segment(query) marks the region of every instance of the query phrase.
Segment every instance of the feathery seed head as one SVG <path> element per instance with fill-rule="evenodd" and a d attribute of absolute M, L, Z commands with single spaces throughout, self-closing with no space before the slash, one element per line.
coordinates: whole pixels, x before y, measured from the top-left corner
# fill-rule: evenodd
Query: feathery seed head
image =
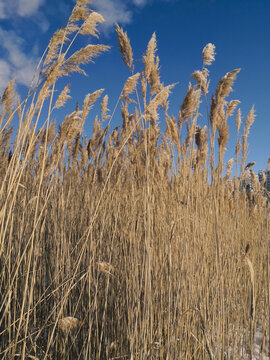
<path fill-rule="evenodd" d="M 200 151 L 205 151 L 207 146 L 207 126 L 204 126 L 202 129 L 198 124 L 195 128 L 195 142 L 197 146 Z"/>
<path fill-rule="evenodd" d="M 215 48 L 216 48 L 214 44 L 210 43 L 208 43 L 204 48 L 202 53 L 203 63 L 204 66 L 209 65 L 211 65 L 214 60 L 215 62 L 215 57 L 216 53 L 215 52 Z"/>
<path fill-rule="evenodd" d="M 205 95 L 208 93 L 208 85 L 207 79 L 203 71 L 196 70 L 198 71 L 193 72 L 191 76 L 197 83 L 198 85 Z"/>
<path fill-rule="evenodd" d="M 232 102 L 231 100 L 227 107 L 226 114 L 227 119 L 228 117 L 232 116 L 236 108 L 240 102 L 241 101 L 236 100 L 232 100 Z"/>
<path fill-rule="evenodd" d="M 197 110 L 199 106 L 200 102 L 201 91 L 198 89 L 196 89 L 196 86 L 189 86 L 189 88 L 180 109 L 181 113 L 181 118 L 185 120 L 192 117 Z"/>
<path fill-rule="evenodd" d="M 107 113 L 109 110 L 107 107 L 108 105 L 108 99 L 109 99 L 108 95 L 105 95 L 101 103 L 101 117 L 103 121 L 110 117 Z"/>
<path fill-rule="evenodd" d="M 254 107 L 253 105 L 249 112 L 246 119 L 245 123 L 247 134 L 248 136 L 250 128 L 253 123 L 255 119 L 255 112 Z"/>
<path fill-rule="evenodd" d="M 225 74 L 225 76 L 220 80 L 216 90 L 216 98 L 218 102 L 223 102 L 224 99 L 231 93 L 232 89 L 232 87 L 236 78 L 236 76 L 240 71 L 242 69 L 236 69 L 232 71 Z"/>
<path fill-rule="evenodd" d="M 236 127 L 237 133 L 238 135 L 240 128 L 242 119 L 241 121 L 241 109 L 239 108 L 236 115 Z"/>
<path fill-rule="evenodd" d="M 104 19 L 102 15 L 96 12 L 92 12 L 87 18 L 83 24 L 81 28 L 80 33 L 84 35 L 87 34 L 94 36 L 98 38 L 98 34 L 99 34 L 98 30 L 96 29 L 97 23 L 101 23 L 104 22 Z"/>
<path fill-rule="evenodd" d="M 227 144 L 229 137 L 229 129 L 226 123 L 223 123 L 221 127 L 217 130 L 219 130 L 218 141 L 218 143 L 221 149 L 225 149 L 226 144 Z"/>
<path fill-rule="evenodd" d="M 61 28 L 54 33 L 50 41 L 48 48 L 48 52 L 46 56 L 44 61 L 44 65 L 48 65 L 53 61 L 57 59 L 59 54 L 58 51 L 60 46 L 65 44 L 65 42 L 69 40 L 67 36 L 67 32 L 66 28 Z"/>
<path fill-rule="evenodd" d="M 78 319 L 74 317 L 69 316 L 64 318 L 63 318 L 59 320 L 58 325 L 60 329 L 61 329 L 63 333 L 68 333 L 73 330 L 77 328 L 82 325 L 82 322 Z"/>
<path fill-rule="evenodd" d="M 3 104 L 4 104 L 4 110 L 7 114 L 11 114 L 14 103 L 15 97 L 16 97 L 15 84 L 15 78 L 8 83 L 6 88 L 0 100 L 0 105 Z"/>
<path fill-rule="evenodd" d="M 99 89 L 91 94 L 87 94 L 84 99 L 83 105 L 82 118 L 85 121 L 86 118 L 89 113 L 90 110 L 92 109 L 93 105 L 96 101 L 102 94 L 104 91 L 104 89 Z"/>
<path fill-rule="evenodd" d="M 144 99 L 146 98 L 147 86 L 147 81 L 144 73 L 142 73 L 141 76 L 141 93 Z"/>
<path fill-rule="evenodd" d="M 241 148 L 241 141 L 240 138 L 237 142 L 235 149 L 236 158 L 240 157 L 239 156 L 239 155 Z"/>
<path fill-rule="evenodd" d="M 118 36 L 118 43 L 120 51 L 122 55 L 122 59 L 128 68 L 132 71 L 133 65 L 133 54 L 129 38 L 128 37 L 126 32 L 124 32 L 122 28 L 117 24 L 115 26 L 116 32 Z"/>
<path fill-rule="evenodd" d="M 68 23 L 73 23 L 81 20 L 85 21 L 88 17 L 90 10 L 90 9 L 86 6 L 92 2 L 89 0 L 77 0 L 77 1 L 73 9 L 69 19 Z"/>
<path fill-rule="evenodd" d="M 158 120 L 159 116 L 157 110 L 159 106 L 164 106 L 168 98 L 172 88 L 176 85 L 174 84 L 164 87 L 154 98 L 153 98 L 147 107 L 146 112 L 148 116 L 150 116 L 151 119 L 155 121 Z"/>
<path fill-rule="evenodd" d="M 122 93 L 123 96 L 126 97 L 131 94 L 134 90 L 137 84 L 137 82 L 140 76 L 140 74 L 139 72 L 134 75 L 128 78 L 124 86 Z"/>
<path fill-rule="evenodd" d="M 101 52 L 107 51 L 111 48 L 108 46 L 97 44 L 95 45 L 91 44 L 77 51 L 69 57 L 66 61 L 67 64 L 76 64 L 74 65 L 82 64 L 86 64 L 90 62 L 95 62 L 91 59 L 98 56 Z"/>
<path fill-rule="evenodd" d="M 149 81 L 150 87 L 151 95 L 157 94 L 162 89 L 163 85 L 160 81 L 160 74 L 159 61 L 159 57 L 157 56 L 156 55 L 155 60 L 153 66 L 150 73 L 148 81 Z"/>
<path fill-rule="evenodd" d="M 115 268 L 110 264 L 106 262 L 99 262 L 97 263 L 98 269 L 99 271 L 104 273 L 111 274 L 115 272 Z"/>
<path fill-rule="evenodd" d="M 145 74 L 148 81 L 150 79 L 150 75 L 152 71 L 153 67 L 155 67 L 155 56 L 157 49 L 156 35 L 154 32 L 148 44 L 146 52 L 144 56 L 143 55 L 143 60 L 145 68 Z"/>
<path fill-rule="evenodd" d="M 60 94 L 55 104 L 54 108 L 57 109 L 63 107 L 68 99 L 72 97 L 69 95 L 70 91 L 70 84 L 67 84 L 63 90 Z"/>
<path fill-rule="evenodd" d="M 232 157 L 227 163 L 227 169 L 225 177 L 225 180 L 229 180 L 230 177 L 232 172 L 232 168 L 234 163 L 234 159 Z"/>

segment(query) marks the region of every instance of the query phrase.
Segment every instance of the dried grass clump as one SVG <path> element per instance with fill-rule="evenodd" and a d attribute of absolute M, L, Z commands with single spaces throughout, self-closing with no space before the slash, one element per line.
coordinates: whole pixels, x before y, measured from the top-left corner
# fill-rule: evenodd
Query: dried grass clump
<path fill-rule="evenodd" d="M 58 321 L 58 326 L 61 331 L 66 334 L 76 329 L 81 326 L 82 326 L 82 322 L 78 319 L 74 317 L 69 316 L 64 318 L 63 318 Z"/>
<path fill-rule="evenodd" d="M 55 33 L 40 63 L 41 81 L 36 88 L 31 88 L 27 98 L 21 102 L 15 91 L 14 82 L 9 83 L 1 99 L 0 111 L 0 358 L 4 360 L 15 359 L 119 359 L 219 359 L 268 358 L 270 325 L 269 258 L 269 195 L 264 186 L 266 178 L 260 183 L 252 170 L 253 162 L 247 163 L 247 138 L 256 115 L 253 107 L 250 111 L 241 130 L 242 116 L 238 101 L 230 97 L 239 68 L 223 76 L 209 102 L 210 66 L 215 59 L 215 45 L 207 44 L 202 53 L 203 67 L 194 72 L 177 117 L 170 112 L 169 100 L 175 84 L 166 85 L 162 82 L 155 33 L 151 38 L 142 59 L 143 69 L 136 73 L 131 44 L 126 32 L 116 24 L 116 29 L 122 59 L 131 72 L 122 90 L 114 110 L 110 112 L 109 99 L 102 89 L 92 89 L 60 123 L 56 123 L 59 109 L 72 101 L 69 83 L 59 89 L 57 80 L 74 72 L 87 73 L 81 66 L 92 61 L 100 54 L 108 50 L 108 46 L 92 44 L 73 52 L 73 45 L 78 36 L 99 36 L 97 25 L 103 21 L 102 16 L 90 9 L 88 0 L 78 0 L 66 26 Z M 236 126 L 235 156 L 225 163 L 230 134 L 228 124 L 234 118 Z M 91 135 L 85 131 L 93 114 Z M 205 114 L 200 105 L 203 101 L 210 105 Z M 118 102 L 121 108 L 121 122 L 116 118 Z M 241 252 L 246 244 L 250 244 L 251 251 Z M 11 124 L 18 123 L 15 135 Z M 62 314 L 77 314 L 73 318 Z"/>

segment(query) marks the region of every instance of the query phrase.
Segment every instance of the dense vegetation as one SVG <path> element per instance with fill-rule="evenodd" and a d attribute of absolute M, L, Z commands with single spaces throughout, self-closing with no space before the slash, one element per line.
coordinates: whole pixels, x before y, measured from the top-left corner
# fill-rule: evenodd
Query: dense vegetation
<path fill-rule="evenodd" d="M 135 72 L 132 49 L 127 34 L 116 25 L 122 59 L 131 72 L 119 99 L 122 117 L 117 128 L 111 129 L 111 121 L 116 112 L 108 110 L 108 97 L 102 89 L 86 95 L 82 107 L 67 115 L 58 129 L 52 119 L 55 110 L 64 106 L 69 97 L 69 84 L 58 94 L 56 80 L 73 72 L 85 73 L 81 67 L 109 48 L 103 45 L 91 44 L 73 53 L 73 43 L 79 35 L 98 37 L 97 24 L 103 21 L 103 17 L 87 7 L 88 0 L 78 0 L 66 26 L 54 34 L 39 64 L 40 80 L 38 86 L 30 88 L 27 97 L 22 101 L 15 92 L 14 81 L 9 83 L 1 99 L 0 132 L 0 227 L 0 359 L 237 359 L 260 358 L 259 354 L 267 356 L 270 325 L 269 272 L 269 208 L 265 190 L 246 163 L 248 135 L 255 116 L 253 107 L 243 123 L 238 100 L 228 100 L 239 69 L 227 73 L 218 83 L 215 94 L 209 99 L 209 67 L 215 58 L 215 46 L 209 43 L 203 50 L 203 68 L 192 73 L 192 81 L 176 117 L 170 115 L 168 99 L 174 85 L 165 86 L 160 79 L 155 33 L 151 38 L 143 58 L 144 70 Z M 235 158 L 224 164 L 224 156 L 229 136 L 228 119 L 234 115 L 237 135 Z M 94 104 L 99 98 L 101 106 L 89 140 L 85 134 L 84 124 Z M 208 98 L 209 114 L 202 128 L 197 125 L 200 103 Z M 251 178 L 252 188 L 247 194 L 240 185 L 247 176 Z M 17 122 L 15 134 L 11 125 Z"/>

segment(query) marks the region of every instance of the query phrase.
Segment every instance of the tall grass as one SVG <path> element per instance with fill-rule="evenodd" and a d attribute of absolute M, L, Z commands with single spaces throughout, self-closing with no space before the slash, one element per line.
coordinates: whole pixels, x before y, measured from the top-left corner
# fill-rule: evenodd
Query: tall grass
<path fill-rule="evenodd" d="M 203 128 L 197 125 L 200 103 L 208 97 L 209 67 L 215 58 L 215 46 L 209 43 L 203 50 L 203 67 L 192 74 L 194 84 L 189 86 L 177 116 L 169 115 L 169 97 L 174 85 L 164 85 L 160 78 L 155 33 L 151 38 L 143 58 L 144 69 L 139 73 L 135 71 L 131 44 L 126 33 L 117 24 L 116 28 L 122 59 L 131 72 L 119 98 L 122 114 L 122 124 L 111 130 L 111 121 L 114 115 L 108 108 L 108 97 L 102 89 L 86 95 L 82 107 L 67 115 L 58 129 L 52 119 L 55 109 L 63 107 L 70 96 L 68 84 L 57 97 L 57 80 L 73 72 L 85 73 L 81 67 L 109 48 L 103 45 L 91 44 L 73 53 L 73 43 L 80 34 L 98 37 L 97 24 L 103 21 L 102 16 L 88 9 L 86 0 L 78 0 L 66 26 L 54 34 L 37 70 L 40 75 L 38 86 L 30 88 L 27 96 L 22 102 L 16 93 L 13 80 L 8 85 L 1 99 L 0 224 L 0 359 L 251 359 L 268 358 L 269 317 L 269 206 L 263 189 L 253 173 L 245 169 L 247 153 L 247 137 L 255 117 L 252 107 L 241 128 L 242 117 L 238 100 L 228 100 L 239 68 L 222 77 L 210 102 L 209 115 Z M 224 155 L 229 136 L 227 121 L 233 115 L 236 121 L 237 139 L 235 158 L 230 160 L 225 171 Z M 90 140 L 84 132 L 84 124 L 98 97 L 101 101 L 100 112 L 94 122 Z M 247 175 L 252 176 L 253 186 L 251 193 L 241 190 L 241 182 Z M 15 121 L 18 125 L 14 135 L 11 126 Z M 231 176 L 234 160 L 238 170 Z M 166 130 L 162 133 L 161 122 L 165 123 Z"/>

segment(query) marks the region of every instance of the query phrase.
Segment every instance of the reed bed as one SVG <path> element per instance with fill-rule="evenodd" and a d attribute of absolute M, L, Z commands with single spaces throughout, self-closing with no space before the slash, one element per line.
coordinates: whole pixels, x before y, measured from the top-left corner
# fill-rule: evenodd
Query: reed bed
<path fill-rule="evenodd" d="M 74 52 L 73 45 L 78 36 L 98 37 L 98 26 L 103 20 L 102 16 L 88 8 L 88 0 L 78 0 L 66 26 L 54 34 L 40 62 L 37 72 L 39 79 L 37 87 L 33 84 L 24 100 L 19 99 L 13 81 L 9 83 L 1 99 L 0 132 L 0 295 L 0 359 L 169 359 L 269 359 L 270 309 L 269 284 L 269 204 L 266 191 L 246 162 L 248 147 L 247 138 L 255 116 L 254 107 L 243 119 L 238 100 L 229 100 L 239 69 L 232 70 L 222 77 L 210 101 L 204 128 L 197 125 L 201 102 L 208 98 L 210 67 L 215 58 L 215 45 L 207 44 L 202 53 L 203 67 L 192 74 L 192 81 L 176 116 L 170 115 L 169 100 L 174 84 L 164 85 L 160 77 L 155 33 L 151 38 L 142 59 L 145 69 L 136 73 L 131 43 L 126 32 L 116 24 L 121 56 L 130 73 L 119 99 L 121 119 L 117 120 L 105 91 L 101 89 L 85 96 L 83 104 L 67 115 L 59 127 L 52 120 L 56 109 L 64 107 L 71 95 L 69 86 L 58 89 L 58 79 L 75 72 L 84 73 L 83 65 L 108 50 L 108 46 L 94 43 Z M 229 137 L 228 118 L 234 122 L 237 139 L 235 158 L 224 164 L 224 156 Z M 90 138 L 85 134 L 84 125 L 95 106 L 97 113 Z M 247 193 L 241 185 L 247 176 L 252 178 L 252 189 Z M 11 127 L 17 122 L 16 133 Z M 112 121 L 120 125 L 113 129 Z"/>

